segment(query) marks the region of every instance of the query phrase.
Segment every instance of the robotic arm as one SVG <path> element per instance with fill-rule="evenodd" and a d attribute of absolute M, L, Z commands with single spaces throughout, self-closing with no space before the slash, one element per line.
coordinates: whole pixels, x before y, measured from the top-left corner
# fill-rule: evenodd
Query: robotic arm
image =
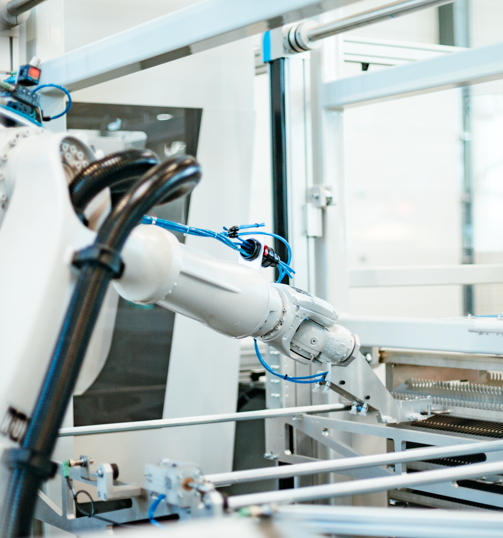
<path fill-rule="evenodd" d="M 370 407 L 377 410 L 380 422 L 392 423 L 423 419 L 430 413 L 427 400 L 398 401 L 389 393 L 360 352 L 359 338 L 337 323 L 338 314 L 330 304 L 299 289 L 282 284 L 270 283 L 263 274 L 249 267 L 214 258 L 179 243 L 173 234 L 157 226 L 141 225 L 133 231 L 123 250 L 123 257 L 126 268 L 122 277 L 114 282 L 116 289 L 125 299 L 142 304 L 156 303 L 168 309 L 196 320 L 225 335 L 236 338 L 253 337 L 270 345 L 285 355 L 304 364 L 315 364 L 331 370 L 326 382 L 331 388 L 353 402 L 352 413 L 365 415 Z"/>
<path fill-rule="evenodd" d="M 357 339 L 346 329 L 335 324 L 339 316 L 334 308 L 326 302 L 303 291 L 286 285 L 270 283 L 262 273 L 251 268 L 215 258 L 192 249 L 179 243 L 175 236 L 168 231 L 155 226 L 142 225 L 134 230 L 123 251 L 123 257 L 126 268 L 122 278 L 114 282 L 116 289 L 125 299 L 142 304 L 157 303 L 166 308 L 194 319 L 225 335 L 236 338 L 253 337 L 263 341 L 289 357 L 305 364 L 337 364 L 345 361 L 358 351 Z"/>

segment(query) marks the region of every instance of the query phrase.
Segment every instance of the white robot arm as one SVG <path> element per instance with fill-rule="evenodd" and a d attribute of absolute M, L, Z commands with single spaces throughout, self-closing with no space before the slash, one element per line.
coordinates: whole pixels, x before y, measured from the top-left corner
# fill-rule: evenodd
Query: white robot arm
<path fill-rule="evenodd" d="M 126 266 L 123 276 L 114 282 L 116 289 L 125 299 L 142 304 L 156 303 L 166 308 L 196 320 L 225 335 L 236 338 L 253 337 L 272 346 L 285 355 L 302 363 L 319 365 L 331 369 L 331 375 L 327 377 L 327 385 L 353 403 L 352 413 L 365 415 L 368 409 L 375 409 L 381 422 L 391 423 L 419 420 L 429 415 L 428 401 L 419 400 L 403 401 L 395 400 L 359 351 L 359 339 L 345 328 L 337 324 L 338 314 L 330 304 L 301 290 L 286 285 L 270 283 L 262 273 L 246 266 L 221 260 L 197 251 L 179 243 L 173 234 L 157 226 L 141 225 L 133 231 L 123 250 L 123 258 Z"/>
<path fill-rule="evenodd" d="M 357 339 L 346 329 L 335 324 L 339 316 L 330 304 L 301 290 L 286 285 L 270 283 L 262 273 L 246 266 L 221 260 L 194 250 L 179 243 L 172 233 L 156 226 L 142 225 L 133 231 L 123 251 L 123 257 L 126 267 L 122 278 L 114 282 L 116 289 L 125 299 L 143 304 L 156 303 L 166 308 L 194 319 L 225 335 L 237 338 L 251 336 L 265 342 L 291 358 L 307 364 L 314 363 L 338 364 L 345 361 L 358 351 Z"/>

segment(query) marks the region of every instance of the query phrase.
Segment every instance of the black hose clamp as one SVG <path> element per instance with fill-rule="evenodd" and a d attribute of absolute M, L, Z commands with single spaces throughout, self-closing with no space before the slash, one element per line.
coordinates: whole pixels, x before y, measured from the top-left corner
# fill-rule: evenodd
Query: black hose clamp
<path fill-rule="evenodd" d="M 76 252 L 71 263 L 79 269 L 86 265 L 99 265 L 109 270 L 112 275 L 112 278 L 119 278 L 122 276 L 125 266 L 119 251 L 116 250 L 104 244 L 94 244 L 80 251 Z"/>
<path fill-rule="evenodd" d="M 10 469 L 14 470 L 19 469 L 27 469 L 30 473 L 39 477 L 43 480 L 47 480 L 54 477 L 57 471 L 57 464 L 50 459 L 49 457 L 27 448 L 14 448 L 7 451 L 2 458 Z"/>

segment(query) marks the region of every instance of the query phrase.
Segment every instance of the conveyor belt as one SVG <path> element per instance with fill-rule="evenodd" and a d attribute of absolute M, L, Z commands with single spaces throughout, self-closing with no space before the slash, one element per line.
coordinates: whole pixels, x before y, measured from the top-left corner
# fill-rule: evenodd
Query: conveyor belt
<path fill-rule="evenodd" d="M 441 415 L 431 417 L 422 421 L 411 422 L 411 426 L 427 429 L 473 435 L 478 436 L 503 439 L 503 423 L 471 419 L 446 415 Z"/>

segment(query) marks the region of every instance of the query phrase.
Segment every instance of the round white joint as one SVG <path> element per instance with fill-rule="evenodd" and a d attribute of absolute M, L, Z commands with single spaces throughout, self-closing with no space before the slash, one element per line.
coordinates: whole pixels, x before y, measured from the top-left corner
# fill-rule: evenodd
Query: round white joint
<path fill-rule="evenodd" d="M 8 160 L 8 156 L 7 153 L 3 153 L 2 155 L 1 153 L 0 160 L 6 162 Z"/>
<path fill-rule="evenodd" d="M 17 16 L 10 14 L 7 8 L 10 0 L 0 0 L 0 30 L 9 30 L 25 22 L 29 18 L 30 14 L 30 10 Z"/>
<path fill-rule="evenodd" d="M 312 29 L 318 26 L 318 23 L 312 20 L 308 20 L 297 25 L 294 25 L 285 31 L 284 42 L 285 50 L 290 53 L 299 53 L 316 49 L 321 46 L 321 41 L 310 41 L 308 35 Z"/>
<path fill-rule="evenodd" d="M 1 200 L 3 202 L 7 200 L 7 196 L 4 192 L 0 193 L 0 202 Z"/>

